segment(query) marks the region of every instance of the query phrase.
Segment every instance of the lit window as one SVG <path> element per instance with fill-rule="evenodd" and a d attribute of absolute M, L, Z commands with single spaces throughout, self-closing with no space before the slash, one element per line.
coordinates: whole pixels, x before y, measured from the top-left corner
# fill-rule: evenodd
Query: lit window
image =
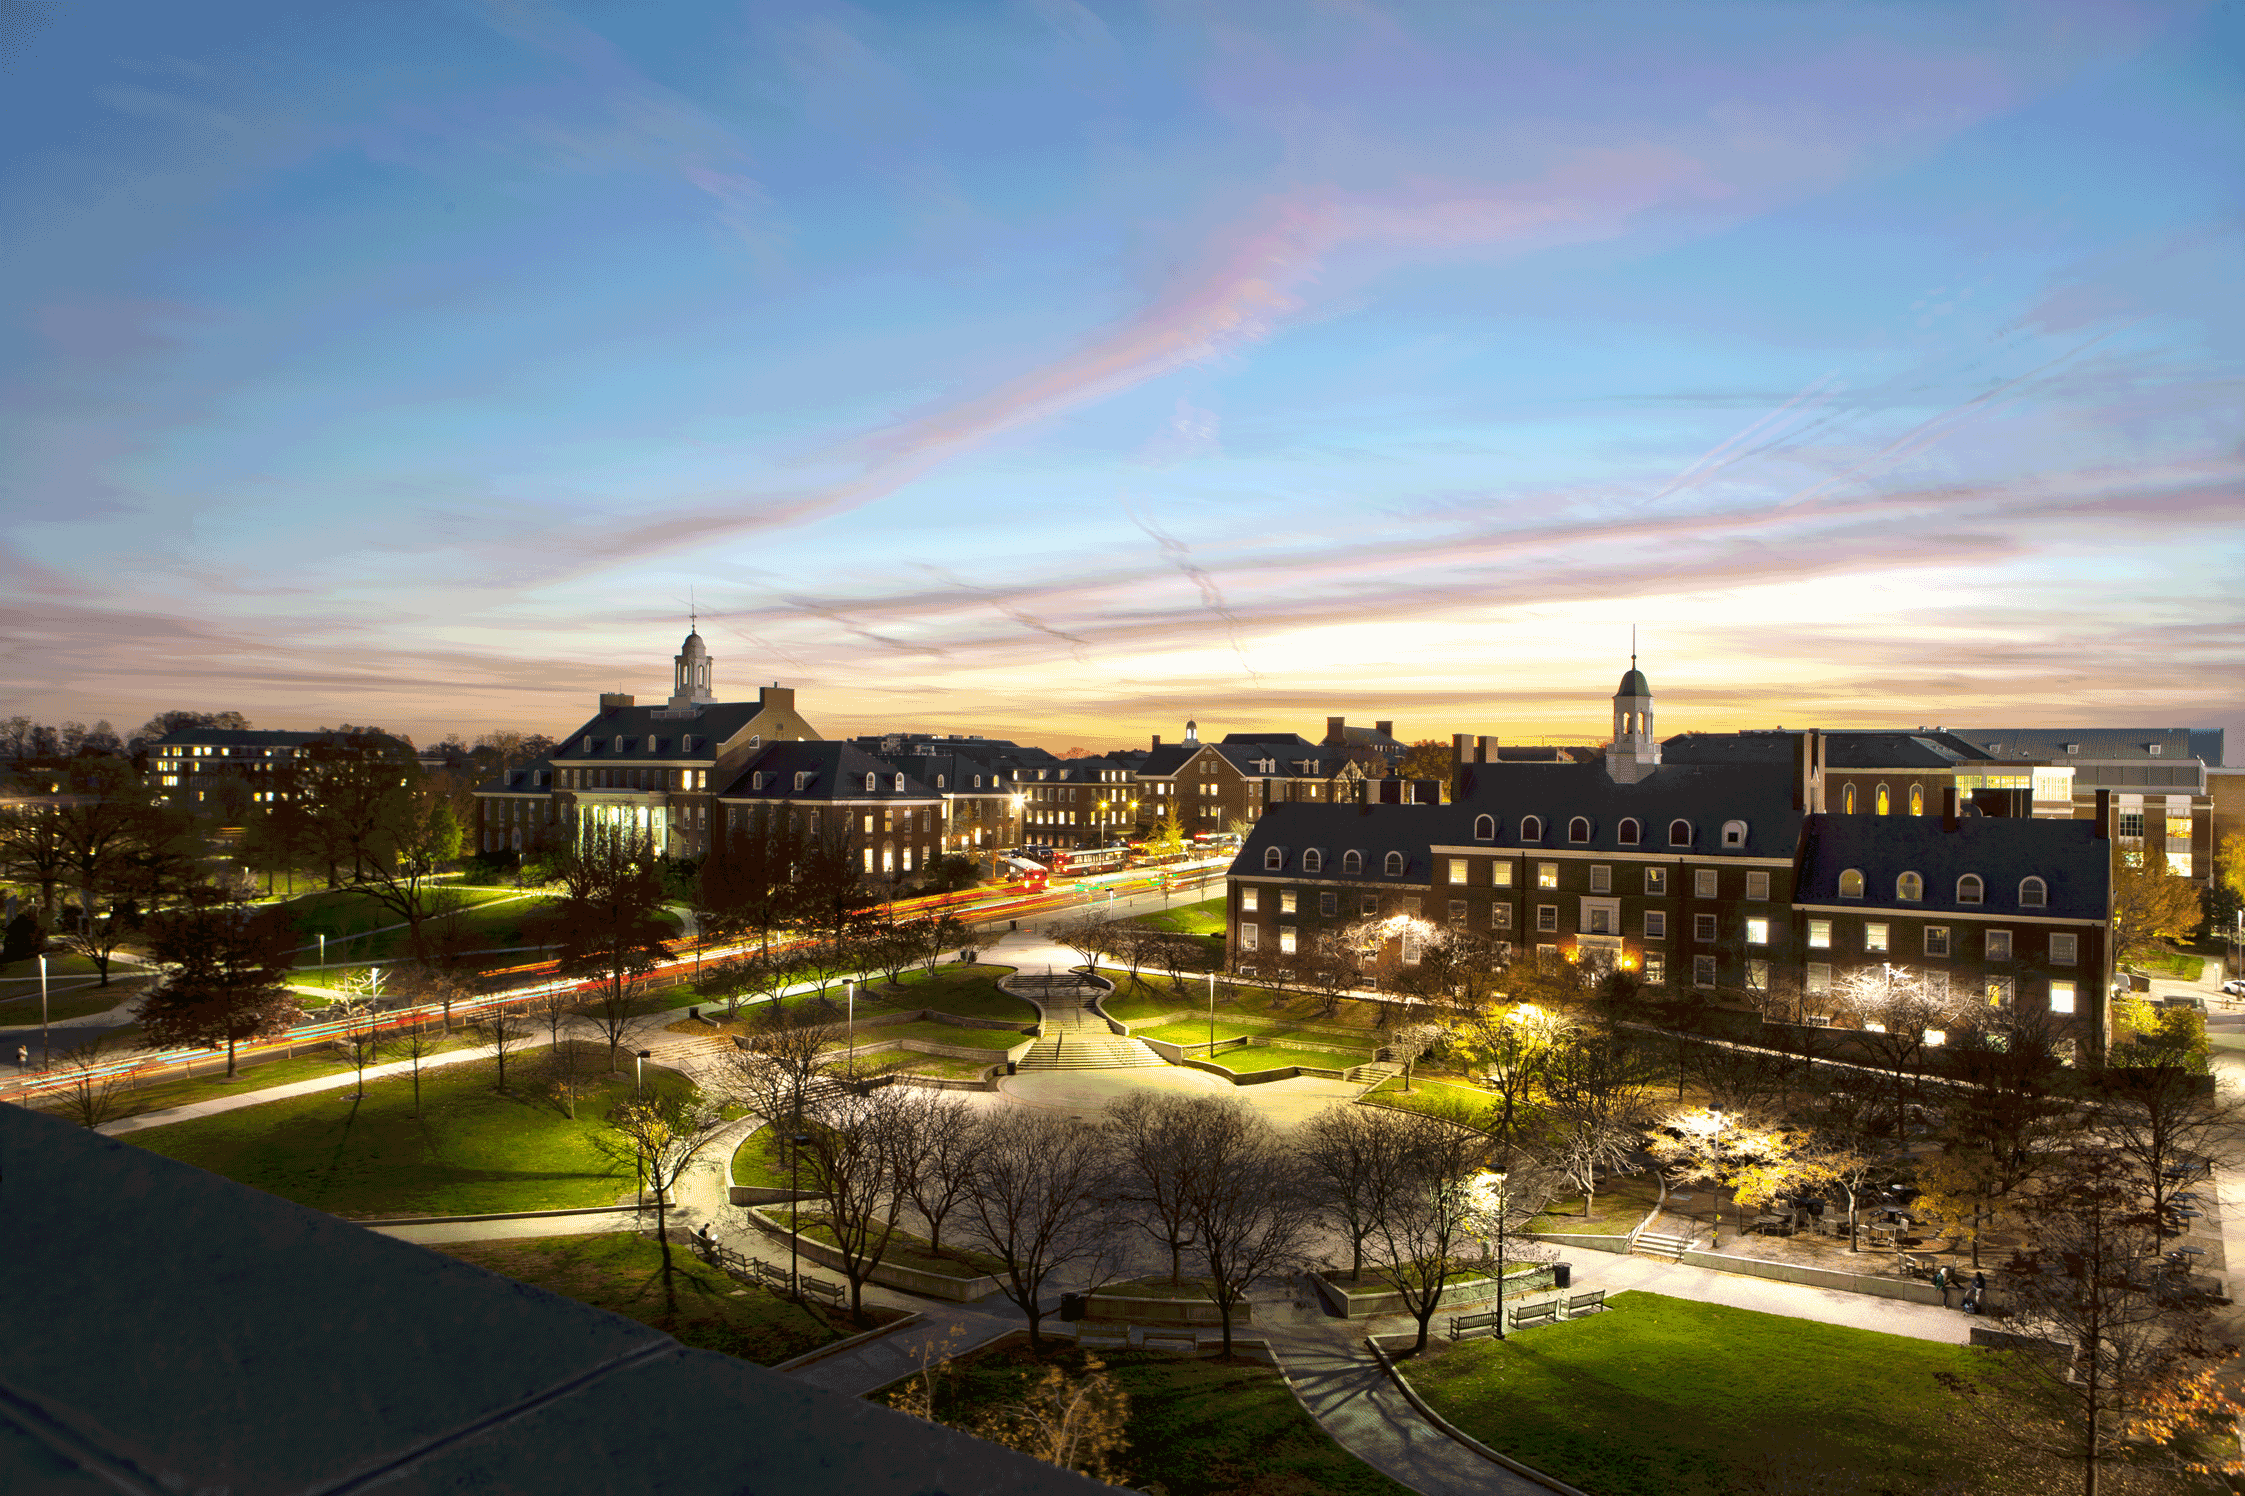
<path fill-rule="evenodd" d="M 1856 812 L 1856 791 L 1854 786 L 1850 784 L 1843 787 L 1841 814 L 1852 815 Z"/>
<path fill-rule="evenodd" d="M 1604 865 L 1593 865 L 1589 871 L 1589 883 L 1590 891 L 1595 894 L 1606 894 L 1611 892 L 1611 867 Z"/>
<path fill-rule="evenodd" d="M 1888 949 L 1889 927 L 1885 922 L 1867 922 L 1864 927 L 1864 950 L 1868 953 L 1885 953 Z"/>
<path fill-rule="evenodd" d="M 1910 789 L 1909 798 L 1909 813 L 1913 816 L 1922 816 L 1924 812 L 1924 794 L 1921 786 L 1913 784 Z"/>
<path fill-rule="evenodd" d="M 2047 886 L 2043 878 L 2031 876 L 2021 882 L 2019 892 L 2019 903 L 2022 908 L 2041 908 L 2047 906 Z"/>
<path fill-rule="evenodd" d="M 1717 917 L 1712 914 L 1700 914 L 1694 916 L 1694 940 L 1702 942 L 1713 942 L 1717 937 Z"/>
<path fill-rule="evenodd" d="M 1591 838 L 1591 826 L 1588 818 L 1576 817 L 1569 822 L 1568 840 L 1572 843 L 1580 844 L 1589 842 Z"/>
<path fill-rule="evenodd" d="M 1416 929 L 1406 930 L 1401 941 L 1401 958 L 1404 964 L 1413 965 L 1420 963 L 1423 948 L 1421 937 Z"/>
<path fill-rule="evenodd" d="M 2049 989 L 2049 1010 L 2055 1014 L 2070 1015 L 2076 1011 L 2076 984 L 2069 980 L 2052 980 Z"/>
<path fill-rule="evenodd" d="M 1626 846 L 1636 846 L 1640 843 L 1641 833 L 1639 822 L 1633 818 L 1627 818 L 1621 822 L 1617 831 L 1617 837 L 1620 844 Z"/>
<path fill-rule="evenodd" d="M 1664 939 L 1666 934 L 1666 912 L 1658 910 L 1648 910 L 1643 914 L 1644 926 L 1643 932 L 1646 939 Z"/>
<path fill-rule="evenodd" d="M 1811 962 L 1806 966 L 1806 992 L 1810 995 L 1825 995 L 1831 991 L 1831 967 L 1829 963 Z"/>
<path fill-rule="evenodd" d="M 1865 882 L 1863 873 L 1855 868 L 1842 871 L 1838 881 L 1838 896 L 1842 898 L 1863 898 Z"/>
<path fill-rule="evenodd" d="M 1297 891 L 1292 889 L 1286 889 L 1280 891 L 1280 914 L 1293 914 L 1297 912 Z"/>
<path fill-rule="evenodd" d="M 2009 977 L 1987 977 L 1982 990 L 1987 1003 L 1992 1008 L 2008 1008 L 2013 1001 L 2014 987 L 2013 979 Z"/>
<path fill-rule="evenodd" d="M 1538 905 L 1536 911 L 1536 928 L 1539 933 L 1549 933 L 1556 932 L 1558 928 L 1558 908 L 1553 905 Z"/>
<path fill-rule="evenodd" d="M 1880 784 L 1875 791 L 1875 814 L 1882 816 L 1889 814 L 1891 809 L 1889 790 L 1886 785 Z"/>
<path fill-rule="evenodd" d="M 1645 956 L 1643 969 L 1644 981 L 1647 985 L 1658 986 L 1665 984 L 1665 955 L 1650 953 Z"/>
<path fill-rule="evenodd" d="M 1764 992 L 1768 991 L 1770 963 L 1765 960 L 1747 960 L 1746 965 L 1746 985 L 1749 991 Z"/>
<path fill-rule="evenodd" d="M 1253 912 L 1259 909 L 1259 889 L 1253 886 L 1242 887 L 1241 894 L 1241 907 L 1243 911 Z"/>
<path fill-rule="evenodd" d="M 1467 900 L 1450 900 L 1449 905 L 1449 922 L 1455 925 L 1463 925 L 1467 922 L 1469 911 Z"/>
<path fill-rule="evenodd" d="M 1464 858 L 1450 858 L 1448 862 L 1448 881 L 1454 884 L 1463 884 L 1468 882 L 1468 861 Z"/>
<path fill-rule="evenodd" d="M 1767 945 L 1769 941 L 1769 921 L 1765 918 L 1749 918 L 1745 923 L 1747 943 L 1751 945 Z"/>
<path fill-rule="evenodd" d="M 1924 929 L 1924 954 L 1928 957 L 1946 958 L 1950 953 L 1950 932 L 1948 927 L 1929 926 Z"/>
<path fill-rule="evenodd" d="M 1770 892 L 1770 874 L 1766 871 L 1749 871 L 1746 876 L 1746 899 L 1751 900 L 1767 900 Z"/>
<path fill-rule="evenodd" d="M 1956 893 L 1956 902 L 1961 905 L 1980 905 L 1983 901 L 1984 883 L 1977 874 L 1966 874 L 1959 878 Z"/>
<path fill-rule="evenodd" d="M 1694 873 L 1694 898 L 1714 899 L 1718 894 L 1718 872 L 1714 869 L 1696 869 Z"/>
<path fill-rule="evenodd" d="M 1282 926 L 1279 931 L 1279 949 L 1282 954 L 1294 954 L 1297 948 L 1296 931 L 1292 926 Z"/>
<path fill-rule="evenodd" d="M 1649 866 L 1645 871 L 1645 883 L 1644 892 L 1649 897 L 1664 897 L 1667 892 L 1667 869 Z"/>
<path fill-rule="evenodd" d="M 2070 932 L 2053 932 L 2049 938 L 2049 964 L 2070 966 L 2077 963 L 2078 936 Z"/>
<path fill-rule="evenodd" d="M 1509 861 L 1498 861 L 1492 865 L 1492 883 L 1498 887 L 1512 887 L 1514 882 L 1514 864 Z"/>
<path fill-rule="evenodd" d="M 1985 933 L 1985 958 L 1991 960 L 2009 960 L 2012 956 L 2012 936 L 2009 930 L 1990 930 Z"/>
<path fill-rule="evenodd" d="M 1812 949 L 1829 949 L 1831 945 L 1832 921 L 1828 919 L 1812 919 L 1807 922 L 1807 946 Z"/>
<path fill-rule="evenodd" d="M 1896 890 L 1897 901 L 1908 902 L 1921 902 L 1923 897 L 1923 879 L 1914 872 L 1905 872 L 1897 877 Z"/>
<path fill-rule="evenodd" d="M 1239 942 L 1241 950 L 1253 952 L 1259 948 L 1259 926 L 1251 923 L 1244 923 L 1239 926 Z"/>
<path fill-rule="evenodd" d="M 1559 887 L 1558 867 L 1557 863 L 1543 862 L 1537 864 L 1537 888 L 1550 889 Z"/>
<path fill-rule="evenodd" d="M 1492 907 L 1491 927 L 1495 929 L 1509 930 L 1513 923 L 1513 908 L 1508 904 L 1498 904 Z"/>

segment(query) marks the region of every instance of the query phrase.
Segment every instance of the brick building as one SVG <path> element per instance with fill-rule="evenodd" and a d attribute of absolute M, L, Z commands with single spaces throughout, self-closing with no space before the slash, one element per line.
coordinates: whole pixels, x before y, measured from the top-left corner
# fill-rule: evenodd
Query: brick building
<path fill-rule="evenodd" d="M 785 741 L 765 745 L 716 796 L 722 827 L 747 829 L 781 815 L 808 837 L 845 837 L 868 880 L 894 884 L 922 876 L 944 849 L 944 796 L 930 786 L 845 742 Z"/>

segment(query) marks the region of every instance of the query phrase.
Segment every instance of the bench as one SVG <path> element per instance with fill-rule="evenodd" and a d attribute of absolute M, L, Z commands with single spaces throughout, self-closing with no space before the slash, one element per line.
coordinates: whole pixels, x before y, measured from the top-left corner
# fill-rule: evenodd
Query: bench
<path fill-rule="evenodd" d="M 1560 1306 L 1558 1300 L 1547 1300 L 1535 1304 L 1518 1306 L 1509 1311 L 1509 1325 L 1512 1330 L 1517 1331 L 1526 1325 L 1556 1323 Z"/>
<path fill-rule="evenodd" d="M 1569 1319 L 1589 1309 L 1603 1310 L 1605 1289 L 1597 1289 L 1568 1297 L 1565 1314 Z"/>
<path fill-rule="evenodd" d="M 798 1280 L 802 1289 L 825 1299 L 830 1303 L 838 1307 L 844 1302 L 845 1294 L 842 1284 L 821 1280 L 801 1275 Z"/>
<path fill-rule="evenodd" d="M 1498 1317 L 1494 1310 L 1474 1313 L 1451 1315 L 1449 1321 L 1449 1337 L 1453 1342 L 1477 1332 L 1495 1329 Z"/>

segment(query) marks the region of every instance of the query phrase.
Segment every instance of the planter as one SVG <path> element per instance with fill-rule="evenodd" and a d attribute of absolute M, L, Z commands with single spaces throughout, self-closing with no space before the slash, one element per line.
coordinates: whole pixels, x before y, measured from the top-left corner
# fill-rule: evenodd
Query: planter
<path fill-rule="evenodd" d="M 867 1276 L 870 1282 L 924 1296 L 962 1303 L 972 1302 L 999 1291 L 1000 1285 L 994 1276 L 954 1277 L 883 1262 L 875 1265 Z M 838 1273 L 843 1272 L 843 1255 L 837 1248 L 791 1232 L 756 1208 L 749 1209 L 749 1219 L 768 1235 L 784 1244 L 792 1238 L 801 1257 Z"/>
<path fill-rule="evenodd" d="M 1309 1277 L 1329 1306 L 1345 1319 L 1409 1313 L 1403 1294 L 1389 1287 L 1343 1285 L 1314 1271 Z M 1436 1312 L 1440 1314 L 1486 1303 L 1499 1297 L 1499 1285 L 1494 1278 L 1482 1278 L 1449 1285 L 1442 1294 Z M 1536 1262 L 1508 1271 L 1503 1282 L 1503 1295 L 1508 1298 L 1554 1286 L 1554 1264 Z"/>
<path fill-rule="evenodd" d="M 1222 1316 L 1215 1302 L 1201 1298 L 1143 1297 L 1103 1289 L 1092 1294 L 1086 1305 L 1085 1320 L 1091 1322 L 1118 1322 L 1142 1324 L 1221 1327 Z M 1243 1299 L 1234 1307 L 1234 1327 L 1252 1322 L 1252 1304 Z"/>

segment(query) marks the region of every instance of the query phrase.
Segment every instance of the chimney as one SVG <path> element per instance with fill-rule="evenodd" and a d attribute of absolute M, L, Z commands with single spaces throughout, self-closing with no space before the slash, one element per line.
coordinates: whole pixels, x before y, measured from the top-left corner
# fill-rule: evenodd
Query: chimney
<path fill-rule="evenodd" d="M 1389 720 L 1381 720 L 1374 723 L 1376 733 L 1387 736 L 1392 736 L 1393 721 Z"/>
<path fill-rule="evenodd" d="M 1498 737 L 1484 735 L 1477 739 L 1473 762 L 1478 763 L 1490 763 L 1498 761 Z"/>
<path fill-rule="evenodd" d="M 1943 831 L 1952 833 L 1958 830 L 1960 822 L 1960 792 L 1953 784 L 1944 790 L 1943 811 Z"/>
<path fill-rule="evenodd" d="M 1158 734 L 1153 734 L 1151 740 L 1151 746 L 1153 750 L 1159 750 L 1162 746 L 1162 737 Z"/>
<path fill-rule="evenodd" d="M 2112 792 L 2108 789 L 2098 789 L 2096 793 L 2093 821 L 2095 838 L 2099 840 L 2108 840 L 2111 834 L 2111 818 Z"/>
<path fill-rule="evenodd" d="M 600 709 L 603 714 L 611 710 L 634 707 L 635 698 L 632 694 L 614 693 L 601 693 L 599 699 Z"/>
<path fill-rule="evenodd" d="M 793 688 L 783 688 L 776 684 L 759 689 L 760 706 L 766 710 L 792 710 L 795 704 L 795 692 Z"/>
<path fill-rule="evenodd" d="M 1327 717 L 1327 726 L 1323 742 L 1329 744 L 1339 744 L 1345 742 L 1345 717 Z"/>
<path fill-rule="evenodd" d="M 1451 772 L 1451 798 L 1453 802 L 1463 801 L 1467 797 L 1468 789 L 1466 765 L 1477 760 L 1472 757 L 1472 735 L 1457 732 L 1453 737 L 1453 756 Z"/>

